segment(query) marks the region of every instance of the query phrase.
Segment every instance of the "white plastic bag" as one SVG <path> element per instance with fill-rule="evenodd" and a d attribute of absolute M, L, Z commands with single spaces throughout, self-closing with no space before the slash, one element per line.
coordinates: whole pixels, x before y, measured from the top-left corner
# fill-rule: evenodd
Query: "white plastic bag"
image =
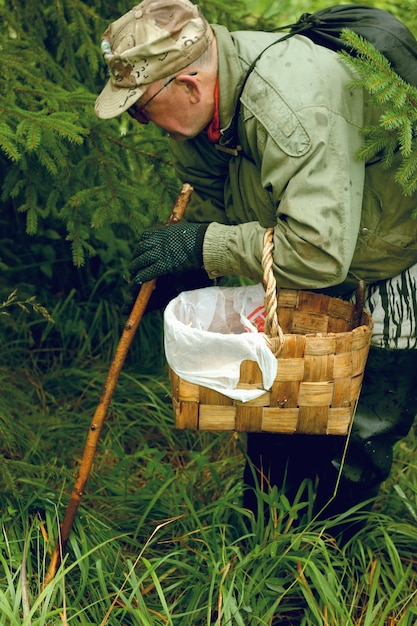
<path fill-rule="evenodd" d="M 277 360 L 267 346 L 262 334 L 249 319 L 262 318 L 262 309 L 264 301 L 264 290 L 261 284 L 244 287 L 212 287 L 184 292 L 170 302 L 164 312 L 164 331 L 165 351 L 168 364 L 177 375 L 184 380 L 213 389 L 233 399 L 247 401 L 258 397 L 271 387 L 277 373 Z M 240 365 L 243 360 L 251 360 L 257 362 L 261 370 L 263 378 L 263 388 L 250 390 L 236 389 L 240 374 Z"/>

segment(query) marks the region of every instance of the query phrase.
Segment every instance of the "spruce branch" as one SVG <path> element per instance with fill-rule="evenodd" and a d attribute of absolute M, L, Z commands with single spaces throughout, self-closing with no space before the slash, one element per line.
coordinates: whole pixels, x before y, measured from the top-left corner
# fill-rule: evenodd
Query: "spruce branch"
<path fill-rule="evenodd" d="M 17 117 L 22 120 L 18 125 L 16 131 L 18 136 L 27 137 L 34 135 L 38 138 L 36 142 L 29 142 L 27 147 L 32 150 L 38 147 L 42 130 L 49 130 L 71 143 L 81 145 L 89 131 L 78 123 L 78 117 L 76 113 L 66 112 L 51 112 L 47 110 L 36 112 L 23 111 L 21 110 L 17 113 Z"/>
<path fill-rule="evenodd" d="M 346 64 L 353 70 L 355 75 L 349 86 L 366 89 L 376 107 L 380 108 L 381 112 L 378 125 L 368 125 L 362 128 L 364 143 L 358 154 L 359 158 L 369 160 L 378 155 L 385 167 L 391 166 L 396 152 L 401 153 L 401 162 L 396 173 L 396 179 L 405 195 L 411 195 L 417 188 L 417 88 L 407 82 L 395 72 L 387 58 L 368 41 L 348 29 L 343 29 L 342 37 L 354 52 L 355 56 L 345 51 L 339 53 Z"/>
<path fill-rule="evenodd" d="M 25 147 L 27 151 L 31 152 L 38 149 L 40 145 L 42 137 L 42 131 L 40 125 L 36 123 L 26 121 L 25 119 L 19 126 L 17 130 L 17 135 L 24 139 Z"/>
<path fill-rule="evenodd" d="M 26 217 L 27 215 L 26 224 L 26 231 L 29 235 L 33 235 L 37 232 L 38 224 L 38 215 L 35 208 L 33 207 L 32 207 L 27 210 Z"/>
<path fill-rule="evenodd" d="M 405 195 L 410 195 L 416 190 L 417 186 L 417 154 L 413 154 L 408 158 L 404 159 L 399 167 L 396 172 L 395 177 L 396 182 L 400 184 L 404 191 Z M 416 212 L 414 212 L 412 217 L 416 217 Z"/>
<path fill-rule="evenodd" d="M 388 132 L 381 126 L 372 125 L 367 127 L 368 138 L 359 150 L 357 155 L 359 159 L 369 162 L 377 155 L 381 155 L 381 159 L 385 167 L 390 167 L 397 149 L 397 138 L 394 132 Z"/>
<path fill-rule="evenodd" d="M 14 162 L 20 161 L 21 156 L 21 152 L 17 143 L 14 130 L 5 122 L 0 122 L 0 148 L 7 158 Z"/>

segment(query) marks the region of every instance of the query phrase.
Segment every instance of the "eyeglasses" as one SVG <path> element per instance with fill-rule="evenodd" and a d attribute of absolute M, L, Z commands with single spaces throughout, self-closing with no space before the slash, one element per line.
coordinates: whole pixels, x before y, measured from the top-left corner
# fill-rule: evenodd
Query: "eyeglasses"
<path fill-rule="evenodd" d="M 131 107 L 127 111 L 129 115 L 137 121 L 142 124 L 148 124 L 150 120 L 148 118 L 144 112 L 145 108 L 150 104 L 153 99 L 161 93 L 164 89 L 178 78 L 178 74 L 170 78 L 164 83 L 160 89 L 155 92 L 145 103 L 141 104 L 136 103 Z M 193 76 L 197 75 L 197 72 L 193 72 L 186 75 Z"/>

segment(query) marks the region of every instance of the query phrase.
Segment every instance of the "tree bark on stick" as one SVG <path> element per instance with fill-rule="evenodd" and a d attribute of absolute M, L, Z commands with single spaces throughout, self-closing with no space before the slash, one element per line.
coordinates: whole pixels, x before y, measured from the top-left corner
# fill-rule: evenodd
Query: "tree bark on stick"
<path fill-rule="evenodd" d="M 144 313 L 155 286 L 156 278 L 141 285 L 139 293 L 126 323 L 117 347 L 96 409 L 90 425 L 84 450 L 79 469 L 60 529 L 60 535 L 56 543 L 43 584 L 44 587 L 54 578 L 61 562 L 73 524 L 91 469 L 94 459 L 99 438 L 120 373 L 133 338 Z M 167 224 L 177 223 L 182 217 L 193 189 L 189 184 L 184 184 L 178 196 Z"/>

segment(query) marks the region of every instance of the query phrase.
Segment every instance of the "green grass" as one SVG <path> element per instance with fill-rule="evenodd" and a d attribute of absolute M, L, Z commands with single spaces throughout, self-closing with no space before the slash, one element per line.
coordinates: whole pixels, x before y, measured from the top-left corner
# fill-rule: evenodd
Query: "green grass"
<path fill-rule="evenodd" d="M 272 516 L 268 523 L 258 523 L 241 507 L 244 434 L 217 434 L 175 430 L 167 374 L 161 354 L 160 317 L 145 316 L 121 375 L 101 437 L 92 469 L 61 567 L 52 582 L 43 589 L 43 581 L 83 450 L 89 426 L 103 387 L 113 349 L 119 337 L 121 322 L 109 304 L 81 307 L 70 297 L 51 312 L 56 325 L 27 318 L 14 318 L 15 327 L 3 333 L 4 354 L 0 362 L 0 485 L 2 493 L 0 571 L 0 626 L 111 625 L 166 626 L 247 626 L 281 624 L 340 626 L 413 626 L 417 621 L 417 474 L 416 433 L 412 433 L 397 446 L 394 469 L 363 529 L 341 548 L 323 526 L 311 517 L 307 484 L 296 505 L 274 492 L 269 497 Z M 62 327 L 81 319 L 88 333 L 66 333 Z M 24 339 L 33 334 L 31 346 Z M 350 514 L 360 518 L 359 510 Z"/>

